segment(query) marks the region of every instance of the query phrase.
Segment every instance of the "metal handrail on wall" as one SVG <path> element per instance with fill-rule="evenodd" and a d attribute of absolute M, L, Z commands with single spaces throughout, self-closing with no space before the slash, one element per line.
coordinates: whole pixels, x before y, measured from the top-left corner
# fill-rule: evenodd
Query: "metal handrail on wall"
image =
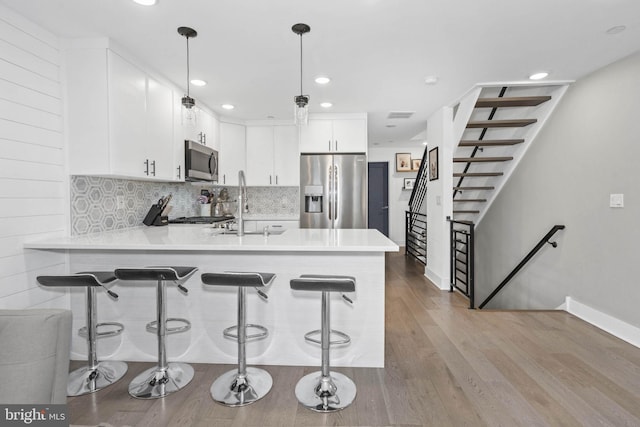
<path fill-rule="evenodd" d="M 456 289 L 469 299 L 469 308 L 474 310 L 475 265 L 474 262 L 475 230 L 475 226 L 473 222 L 469 221 L 461 221 L 448 218 L 450 225 L 450 292 Z"/>
<path fill-rule="evenodd" d="M 557 231 L 565 229 L 565 225 L 554 225 L 551 229 L 536 245 L 520 262 L 481 304 L 478 309 L 482 309 L 495 295 L 497 295 L 500 291 L 533 257 L 545 244 L 549 244 L 556 249 L 557 245 L 557 242 L 550 242 L 549 240 Z"/>

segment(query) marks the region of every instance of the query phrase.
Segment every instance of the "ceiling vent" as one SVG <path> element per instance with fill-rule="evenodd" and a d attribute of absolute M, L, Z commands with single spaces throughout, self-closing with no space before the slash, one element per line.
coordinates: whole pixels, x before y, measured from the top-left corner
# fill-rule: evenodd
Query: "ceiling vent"
<path fill-rule="evenodd" d="M 412 115 L 416 112 L 400 111 L 393 111 L 388 114 L 387 119 L 408 119 L 412 117 Z"/>

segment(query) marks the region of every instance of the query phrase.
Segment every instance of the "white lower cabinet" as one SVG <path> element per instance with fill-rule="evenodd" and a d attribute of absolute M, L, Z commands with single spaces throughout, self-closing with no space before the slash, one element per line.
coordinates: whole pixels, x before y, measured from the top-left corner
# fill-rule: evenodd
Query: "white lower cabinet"
<path fill-rule="evenodd" d="M 246 138 L 246 146 L 247 186 L 299 186 L 299 166 L 298 131 L 295 126 L 255 126 L 249 125 L 247 129 Z"/>

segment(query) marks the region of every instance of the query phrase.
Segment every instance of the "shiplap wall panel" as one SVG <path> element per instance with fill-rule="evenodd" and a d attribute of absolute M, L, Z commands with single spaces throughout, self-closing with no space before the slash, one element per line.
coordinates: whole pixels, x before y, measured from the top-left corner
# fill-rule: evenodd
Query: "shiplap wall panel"
<path fill-rule="evenodd" d="M 41 163 L 59 165 L 64 164 L 64 154 L 60 148 L 49 147 L 36 144 L 26 143 L 16 141 L 0 139 L 0 158 L 7 160 L 16 160 L 27 161 L 37 159 Z"/>
<path fill-rule="evenodd" d="M 68 218 L 67 195 L 68 182 L 64 153 L 62 89 L 61 78 L 61 58 L 58 38 L 37 25 L 0 5 L 0 308 L 25 308 L 37 306 L 68 306 L 69 300 L 66 291 L 44 289 L 37 284 L 36 276 L 46 274 L 62 274 L 67 271 L 65 252 L 23 250 L 23 244 L 27 241 L 66 234 Z"/>
<path fill-rule="evenodd" d="M 10 140 L 54 147 L 61 148 L 63 147 L 63 141 L 62 134 L 59 132 L 31 126 L 21 123 L 10 121 L 0 117 L 0 128 L 2 131 L 0 134 L 0 138 Z"/>
<path fill-rule="evenodd" d="M 0 258 L 8 257 L 25 253 L 23 246 L 26 241 L 31 238 L 29 235 L 20 235 L 16 236 L 11 236 L 0 238 Z M 42 233 L 38 233 L 38 237 L 44 239 L 62 237 L 64 236 L 64 231 L 53 231 L 55 232 Z"/>

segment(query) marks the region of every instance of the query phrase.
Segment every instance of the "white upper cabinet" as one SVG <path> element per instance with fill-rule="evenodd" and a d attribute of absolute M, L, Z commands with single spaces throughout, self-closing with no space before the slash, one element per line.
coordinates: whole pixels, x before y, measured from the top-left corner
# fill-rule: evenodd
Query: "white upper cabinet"
<path fill-rule="evenodd" d="M 195 124 L 185 123 L 182 119 L 182 108 L 176 113 L 180 115 L 181 121 L 181 125 L 183 129 L 183 139 L 197 142 L 217 150 L 219 149 L 219 122 L 217 117 L 196 105 L 193 109 L 193 113 L 196 118 Z M 181 102 L 182 95 L 180 96 L 180 104 Z"/>
<path fill-rule="evenodd" d="M 238 185 L 238 171 L 245 170 L 246 144 L 245 146 L 246 136 L 245 126 L 237 124 L 221 122 L 220 125 L 219 169 L 218 184 L 223 185 Z"/>
<path fill-rule="evenodd" d="M 319 115 L 310 116 L 308 124 L 304 126 L 300 126 L 300 139 L 299 150 L 303 153 L 325 153 L 329 152 L 348 153 L 365 153 L 367 150 L 367 124 L 366 115 L 355 114 L 344 117 L 340 117 L 340 115 L 329 115 L 325 116 Z"/>
<path fill-rule="evenodd" d="M 69 143 L 70 173 L 75 174 L 113 176 L 167 181 L 176 180 L 174 153 L 174 104 L 172 88 L 156 80 L 141 69 L 106 47 L 70 49 L 66 52 L 67 61 Z"/>
<path fill-rule="evenodd" d="M 247 151 L 246 165 L 247 185 L 254 186 L 267 186 L 271 185 L 286 186 L 299 186 L 299 169 L 298 132 L 295 126 L 251 126 L 247 127 L 247 139 L 246 143 Z"/>

